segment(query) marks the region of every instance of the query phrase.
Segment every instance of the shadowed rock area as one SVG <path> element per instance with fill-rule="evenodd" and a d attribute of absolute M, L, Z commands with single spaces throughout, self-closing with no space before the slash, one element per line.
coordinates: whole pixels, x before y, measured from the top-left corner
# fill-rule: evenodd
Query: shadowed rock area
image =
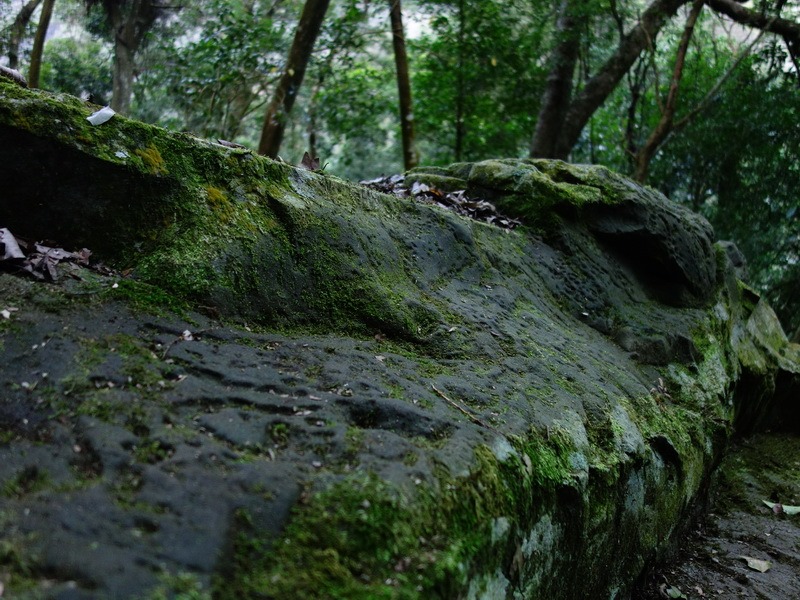
<path fill-rule="evenodd" d="M 74 266 L 50 284 L 14 273 L 0 274 L 0 390 L 0 519 L 0 581 L 14 598 L 528 598 L 625 597 L 645 568 L 663 555 L 688 518 L 733 435 L 797 413 L 798 347 L 788 343 L 771 309 L 737 275 L 731 246 L 716 244 L 705 220 L 605 169 L 545 161 L 498 160 L 411 172 L 405 178 L 488 200 L 526 225 L 511 231 L 281 163 L 120 118 L 94 128 L 85 119 L 95 108 L 69 96 L 53 96 L 0 82 L 0 226 L 23 238 L 51 239 L 75 251 L 85 245 L 116 272 Z"/>

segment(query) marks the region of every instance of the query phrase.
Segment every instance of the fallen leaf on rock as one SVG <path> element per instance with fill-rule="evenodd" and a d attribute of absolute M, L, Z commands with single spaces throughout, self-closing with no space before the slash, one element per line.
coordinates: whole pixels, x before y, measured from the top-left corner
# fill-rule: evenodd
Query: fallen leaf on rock
<path fill-rule="evenodd" d="M 26 272 L 38 280 L 45 280 L 53 282 L 58 280 L 58 272 L 57 267 L 61 262 L 89 267 L 90 250 L 84 248 L 77 252 L 71 252 L 59 247 L 53 247 L 40 243 L 28 242 L 20 238 L 16 238 L 8 229 L 2 228 L 0 232 L 0 251 L 2 255 L 0 261 L 4 267 L 13 270 Z M 111 271 L 99 264 L 90 268 L 100 273 L 109 274 Z M 74 273 L 75 268 L 67 264 L 68 274 L 80 280 L 80 276 Z"/>
<path fill-rule="evenodd" d="M 687 598 L 682 592 L 679 588 L 670 585 L 663 582 L 659 587 L 659 592 L 662 597 L 668 599 L 685 599 Z"/>
<path fill-rule="evenodd" d="M 795 515 L 800 514 L 800 506 L 796 506 L 784 505 L 780 503 L 775 503 L 764 500 L 763 502 L 767 507 L 771 508 L 774 513 L 777 514 Z"/>
<path fill-rule="evenodd" d="M 441 207 L 467 217 L 508 229 L 512 229 L 522 224 L 519 220 L 500 215 L 493 204 L 483 199 L 468 197 L 465 190 L 446 192 L 421 182 L 413 182 L 410 187 L 405 185 L 405 179 L 403 175 L 392 175 L 371 180 L 361 181 L 361 184 L 372 189 L 399 197 L 407 197 L 423 203 Z"/>
<path fill-rule="evenodd" d="M 320 170 L 320 161 L 319 157 L 313 157 L 313 159 L 307 150 L 304 154 L 300 164 L 301 167 L 309 170 L 314 171 Z"/>
<path fill-rule="evenodd" d="M 769 561 L 754 558 L 746 556 L 738 556 L 746 562 L 748 567 L 753 570 L 764 573 L 770 570 L 773 564 Z"/>

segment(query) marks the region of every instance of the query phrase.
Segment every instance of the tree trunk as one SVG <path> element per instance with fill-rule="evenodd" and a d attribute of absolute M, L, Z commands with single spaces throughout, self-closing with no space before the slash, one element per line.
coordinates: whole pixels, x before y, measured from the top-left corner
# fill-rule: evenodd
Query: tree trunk
<path fill-rule="evenodd" d="M 287 118 L 291 111 L 302 83 L 313 48 L 329 5 L 330 0 L 306 0 L 295 34 L 284 71 L 279 81 L 272 100 L 267 108 L 258 150 L 260 154 L 273 158 L 277 156 L 283 137 Z"/>
<path fill-rule="evenodd" d="M 566 159 L 578 140 L 583 129 L 591 117 L 602 105 L 634 63 L 644 49 L 651 45 L 659 31 L 677 12 L 681 5 L 685 4 L 688 0 L 654 0 L 644 12 L 636 26 L 623 38 L 615 52 L 594 76 L 590 78 L 584 87 L 574 98 L 568 108 L 551 158 Z"/>
<path fill-rule="evenodd" d="M 464 60 L 463 58 L 465 41 L 466 25 L 465 5 L 464 0 L 459 0 L 459 19 L 458 42 L 458 59 L 456 67 L 456 87 L 455 110 L 455 130 L 454 153 L 455 162 L 461 162 L 463 159 L 463 150 L 465 134 L 465 95 L 464 72 Z"/>
<path fill-rule="evenodd" d="M 130 107 L 134 75 L 134 54 L 126 43 L 121 38 L 121 36 L 117 36 L 115 40 L 115 47 L 113 65 L 113 72 L 111 108 L 116 112 L 122 114 L 128 114 Z"/>
<path fill-rule="evenodd" d="M 554 156 L 557 140 L 562 127 L 572 92 L 573 76 L 579 53 L 580 41 L 580 34 L 578 30 L 578 22 L 575 16 L 577 5 L 582 4 L 581 0 L 563 0 L 559 9 L 559 15 L 556 28 L 558 41 L 551 60 L 551 66 L 543 96 L 530 149 L 530 156 L 533 158 Z"/>
<path fill-rule="evenodd" d="M 782 36 L 789 52 L 796 69 L 800 63 L 800 23 L 762 12 L 757 12 L 742 6 L 734 0 L 708 0 L 707 3 L 712 10 L 725 15 L 740 24 Z M 776 13 L 779 13 L 785 2 L 778 2 Z"/>
<path fill-rule="evenodd" d="M 573 98 L 569 105 L 559 131 L 555 147 L 549 157 L 566 159 L 580 137 L 582 131 L 592 116 L 603 104 L 640 55 L 643 50 L 652 45 L 658 33 L 667 22 L 674 17 L 680 7 L 690 0 L 652 0 L 635 27 L 622 38 L 615 52 L 600 69 Z M 800 56 L 800 23 L 779 17 L 757 12 L 744 7 L 736 0 L 707 0 L 706 4 L 715 12 L 726 15 L 738 23 L 782 36 L 793 58 Z"/>
<path fill-rule="evenodd" d="M 39 88 L 39 81 L 43 48 L 52 15 L 55 0 L 44 0 L 42 10 L 36 32 L 31 56 L 28 83 L 29 87 L 34 88 Z"/>
<path fill-rule="evenodd" d="M 677 104 L 678 92 L 682 78 L 686 55 L 696 22 L 704 5 L 704 0 L 694 0 L 691 10 L 687 19 L 677 51 L 675 64 L 667 97 L 660 120 L 646 141 L 636 154 L 634 179 L 639 182 L 644 183 L 647 178 L 650 163 L 655 153 L 673 129 L 673 123 Z"/>
<path fill-rule="evenodd" d="M 19 56 L 19 47 L 26 28 L 31 18 L 34 11 L 38 7 L 42 0 L 29 0 L 23 7 L 17 15 L 10 29 L 8 52 L 8 67 L 15 70 L 18 68 Z"/>
<path fill-rule="evenodd" d="M 414 144 L 414 118 L 412 106 L 412 100 L 408 61 L 406 51 L 404 31 L 402 21 L 401 0 L 389 0 L 390 6 L 390 13 L 397 78 L 403 150 L 404 169 L 409 170 L 417 166 L 418 159 Z"/>
<path fill-rule="evenodd" d="M 128 114 L 131 102 L 135 67 L 135 57 L 147 33 L 157 18 L 159 8 L 154 4 L 154 0 L 104 0 L 103 4 L 114 38 L 114 54 L 111 108 L 122 114 Z"/>

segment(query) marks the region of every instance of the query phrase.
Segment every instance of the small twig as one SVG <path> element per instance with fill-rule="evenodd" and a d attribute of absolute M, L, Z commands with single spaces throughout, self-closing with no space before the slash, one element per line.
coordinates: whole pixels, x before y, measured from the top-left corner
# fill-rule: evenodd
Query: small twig
<path fill-rule="evenodd" d="M 474 423 L 490 430 L 500 435 L 502 435 L 499 431 L 486 423 L 471 413 L 465 408 L 458 403 L 451 399 L 435 386 L 436 385 L 431 384 L 432 389 L 443 399 L 465 415 Z"/>

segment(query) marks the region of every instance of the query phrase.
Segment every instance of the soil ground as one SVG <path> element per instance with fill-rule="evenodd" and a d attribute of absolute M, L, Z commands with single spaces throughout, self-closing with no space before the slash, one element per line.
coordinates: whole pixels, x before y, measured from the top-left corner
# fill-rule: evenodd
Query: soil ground
<path fill-rule="evenodd" d="M 695 600 L 710 598 L 738 598 L 779 600 L 800 598 L 800 515 L 791 515 L 771 509 L 764 502 L 779 503 L 787 507 L 800 505 L 800 436 L 781 433 L 763 433 L 737 442 L 723 462 L 717 475 L 710 502 L 710 510 L 700 519 L 700 523 L 683 537 L 672 560 L 651 571 L 636 594 L 633 600 L 651 600 L 659 598 L 684 598 Z"/>

